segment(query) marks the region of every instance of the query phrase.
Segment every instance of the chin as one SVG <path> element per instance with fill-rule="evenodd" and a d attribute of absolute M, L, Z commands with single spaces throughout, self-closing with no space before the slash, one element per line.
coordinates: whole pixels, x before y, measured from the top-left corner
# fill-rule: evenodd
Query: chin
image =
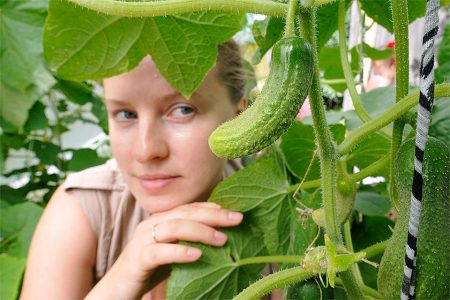
<path fill-rule="evenodd" d="M 147 212 L 151 214 L 163 212 L 171 210 L 182 205 L 194 202 L 193 200 L 185 199 L 181 199 L 178 197 L 170 196 L 166 196 L 162 195 L 163 196 L 142 196 L 136 198 L 140 206 Z"/>

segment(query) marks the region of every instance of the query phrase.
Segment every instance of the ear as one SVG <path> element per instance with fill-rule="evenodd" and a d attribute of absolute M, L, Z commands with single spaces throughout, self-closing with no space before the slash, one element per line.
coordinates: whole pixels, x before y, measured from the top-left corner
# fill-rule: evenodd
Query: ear
<path fill-rule="evenodd" d="M 236 111 L 235 114 L 238 115 L 244 111 L 245 110 L 246 110 L 248 103 L 247 97 L 244 95 L 239 102 L 236 107 Z"/>

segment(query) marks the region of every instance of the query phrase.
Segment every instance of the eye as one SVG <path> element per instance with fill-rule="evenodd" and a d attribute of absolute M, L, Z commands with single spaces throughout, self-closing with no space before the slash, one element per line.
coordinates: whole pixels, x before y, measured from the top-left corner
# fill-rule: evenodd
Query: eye
<path fill-rule="evenodd" d="M 189 116 L 195 112 L 194 108 L 193 108 L 189 106 L 179 106 L 175 108 L 174 108 L 171 113 L 172 114 L 176 117 L 184 117 Z"/>
<path fill-rule="evenodd" d="M 124 121 L 132 119 L 136 119 L 137 118 L 137 114 L 131 111 L 125 110 L 120 110 L 114 114 L 115 118 L 120 121 Z"/>

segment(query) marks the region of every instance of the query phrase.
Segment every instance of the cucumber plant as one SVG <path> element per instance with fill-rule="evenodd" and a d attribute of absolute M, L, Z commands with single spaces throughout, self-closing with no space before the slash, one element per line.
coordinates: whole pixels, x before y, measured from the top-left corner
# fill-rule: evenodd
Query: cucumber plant
<path fill-rule="evenodd" d="M 346 16 L 351 0 L 301 0 L 297 1 L 223 0 L 219 1 L 201 0 L 129 1 L 49 0 L 49 11 L 44 30 L 44 48 L 48 66 L 61 78 L 80 81 L 111 76 L 131 69 L 149 52 L 163 75 L 187 99 L 214 64 L 219 44 L 229 39 L 241 27 L 242 13 L 256 13 L 279 19 L 275 22 L 255 22 L 258 44 L 265 51 L 272 46 L 272 62 L 269 76 L 256 102 L 236 119 L 218 128 L 209 140 L 212 150 L 219 156 L 235 158 L 268 148 L 264 155 L 218 185 L 209 199 L 228 208 L 244 212 L 246 222 L 241 227 L 224 230 L 229 236 L 227 246 L 220 248 L 201 246 L 203 255 L 198 263 L 187 265 L 174 265 L 167 291 L 168 298 L 217 299 L 255 299 L 277 288 L 311 285 L 313 277 L 330 283 L 327 293 L 331 298 L 342 299 L 342 289 L 350 299 L 397 297 L 400 292 L 406 225 L 411 152 L 409 141 L 399 150 L 409 132 L 415 132 L 414 111 L 420 92 L 416 89 L 409 93 L 408 25 L 415 17 L 425 15 L 425 7 L 406 0 L 383 0 L 383 6 L 378 5 L 379 1 L 358 0 L 360 11 L 395 33 L 396 75 L 397 84 L 393 93 L 387 88 L 368 93 L 358 93 L 354 77 L 360 70 L 355 66 L 364 44 L 349 50 L 346 43 Z M 434 89 L 436 104 L 430 131 L 447 144 L 429 148 L 431 157 L 426 178 L 423 214 L 420 227 L 425 237 L 441 236 L 440 240 L 426 239 L 419 243 L 417 283 L 417 298 L 448 297 L 445 283 L 430 291 L 429 280 L 447 280 L 434 274 L 432 270 L 448 268 L 448 218 L 442 217 L 443 210 L 435 197 L 447 201 L 448 165 L 433 160 L 448 158 L 448 101 L 450 86 L 444 79 Z M 333 122 L 337 113 L 324 110 L 322 89 L 333 90 L 338 94 L 343 83 L 349 89 L 355 109 L 355 115 L 341 114 L 339 122 Z M 300 127 L 290 126 L 307 94 L 309 98 L 312 116 Z M 270 263 L 280 264 L 282 270 L 259 279 L 261 268 Z M 383 176 L 386 182 L 373 186 L 364 184 L 363 179 L 370 176 Z M 380 103 L 387 99 L 393 101 L 375 114 L 371 103 Z M 379 270 L 363 263 L 362 259 L 382 262 Z M 393 207 L 381 210 L 381 200 L 389 196 Z M 339 47 L 332 47 L 333 42 L 326 44 L 337 30 L 339 37 Z M 449 65 L 444 55 L 437 55 L 439 68 Z M 391 240 L 389 230 L 390 217 L 397 220 Z M 343 129 L 342 136 L 328 125 L 333 123 Z M 282 148 L 275 141 L 281 136 Z M 373 199 L 363 197 L 368 194 L 375 195 Z M 434 215 L 440 216 L 436 227 Z M 439 186 L 439 194 L 431 189 Z M 329 58 L 330 52 L 338 55 Z M 8 11 L 2 7 L 0 14 Z M 437 144 L 431 138 L 430 145 Z"/>
<path fill-rule="evenodd" d="M 234 119 L 226 122 L 217 128 L 210 136 L 209 143 L 211 149 L 217 156 L 231 159 L 253 154 L 269 146 L 287 130 L 294 120 L 308 93 L 311 83 L 313 66 L 310 45 L 300 37 L 284 37 L 273 46 L 270 73 L 261 92 L 258 96 L 257 101 L 246 110 Z"/>

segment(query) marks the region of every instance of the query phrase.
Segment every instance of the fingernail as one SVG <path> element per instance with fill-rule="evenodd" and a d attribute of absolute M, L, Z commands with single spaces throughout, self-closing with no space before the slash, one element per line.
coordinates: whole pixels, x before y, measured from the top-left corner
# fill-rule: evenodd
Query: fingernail
<path fill-rule="evenodd" d="M 187 254 L 189 257 L 196 258 L 197 258 L 201 256 L 202 252 L 200 249 L 194 248 L 190 248 L 187 250 Z"/>
<path fill-rule="evenodd" d="M 216 240 L 223 242 L 224 241 L 227 239 L 227 236 L 223 233 L 219 231 L 215 231 L 214 235 Z"/>
<path fill-rule="evenodd" d="M 242 213 L 236 212 L 229 212 L 228 214 L 228 218 L 231 220 L 241 220 L 243 217 Z"/>

